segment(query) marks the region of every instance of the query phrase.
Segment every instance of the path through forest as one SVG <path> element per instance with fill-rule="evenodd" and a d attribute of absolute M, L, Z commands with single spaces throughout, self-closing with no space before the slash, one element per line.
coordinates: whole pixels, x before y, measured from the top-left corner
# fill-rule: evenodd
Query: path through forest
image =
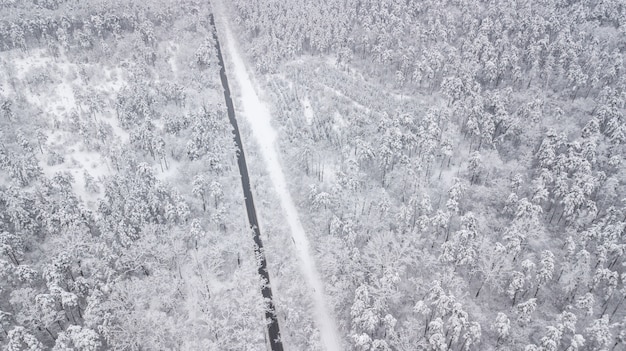
<path fill-rule="evenodd" d="M 273 351 L 283 351 L 283 346 L 280 334 L 280 329 L 275 311 L 269 273 L 267 269 L 267 264 L 262 243 L 260 230 L 253 198 L 250 186 L 249 175 L 242 142 L 239 130 L 227 77 L 216 26 L 215 25 L 213 14 L 210 14 L 210 23 L 213 27 L 213 35 L 215 42 L 215 46 L 220 67 L 220 77 L 224 92 L 225 101 L 230 122 L 233 128 L 234 139 L 237 149 L 237 160 L 240 173 L 244 199 L 250 226 L 254 233 L 255 253 L 259 260 L 258 269 L 258 273 L 265 282 L 261 290 L 264 299 L 266 303 L 265 317 L 267 321 L 267 333 L 270 349 Z"/>
<path fill-rule="evenodd" d="M 241 102 L 245 117 L 251 128 L 262 155 L 273 186 L 278 196 L 292 235 L 296 248 L 303 275 L 309 286 L 314 301 L 315 311 L 312 311 L 318 328 L 323 346 L 328 351 L 342 351 L 341 342 L 335 320 L 326 303 L 323 284 L 316 269 L 314 260 L 310 252 L 309 243 L 295 206 L 288 189 L 275 145 L 276 133 L 271 124 L 271 118 L 268 108 L 259 98 L 256 92 L 243 60 L 236 46 L 236 42 L 231 32 L 227 19 L 218 7 L 222 6 L 219 1 L 213 2 L 216 17 L 222 20 L 222 37 L 225 41 L 225 54 L 229 57 L 231 65 L 230 69 L 239 85 Z"/>

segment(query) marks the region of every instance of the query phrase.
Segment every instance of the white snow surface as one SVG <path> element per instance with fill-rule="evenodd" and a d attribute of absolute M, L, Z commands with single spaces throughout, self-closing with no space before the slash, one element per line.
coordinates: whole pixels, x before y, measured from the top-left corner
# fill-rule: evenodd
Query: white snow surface
<path fill-rule="evenodd" d="M 306 96 L 302 101 L 302 105 L 305 118 L 308 125 L 312 125 L 314 115 L 313 112 L 310 100 Z"/>
<path fill-rule="evenodd" d="M 14 50 L 3 55 L 8 56 L 13 66 L 13 73 L 16 79 L 22 80 L 33 69 L 45 69 L 51 72 L 54 82 L 51 89 L 45 93 L 27 92 L 25 96 L 29 103 L 41 109 L 48 118 L 53 118 L 60 122 L 67 119 L 68 113 L 79 108 L 75 94 L 74 87 L 84 91 L 86 86 L 90 86 L 95 91 L 103 94 L 104 98 L 112 98 L 125 84 L 119 68 L 110 69 L 102 66 L 105 78 L 99 81 L 87 82 L 76 76 L 72 77 L 71 72 L 77 72 L 79 68 L 78 64 L 68 61 L 64 55 L 54 61 L 43 49 L 32 50 L 28 55 L 23 55 Z M 42 172 L 51 179 L 57 172 L 68 171 L 75 178 L 72 187 L 76 195 L 80 197 L 87 205 L 94 206 L 103 193 L 89 193 L 85 188 L 85 180 L 83 172 L 87 172 L 98 181 L 112 173 L 106 157 L 98 152 L 88 150 L 82 141 L 68 131 L 51 127 L 46 132 L 48 137 L 45 148 L 58 148 L 57 151 L 62 151 L 65 161 L 56 165 L 48 165 L 43 154 L 36 152 Z M 96 117 L 110 125 L 114 135 L 120 138 L 123 145 L 129 138 L 129 134 L 121 128 L 117 119 L 113 117 L 115 112 L 112 108 L 107 106 L 103 111 L 97 113 Z M 8 79 L 1 79 L 2 83 L 2 91 L 17 93 L 8 83 Z"/>
<path fill-rule="evenodd" d="M 271 118 L 269 110 L 263 102 L 259 99 L 240 53 L 236 47 L 236 42 L 225 19 L 222 26 L 225 42 L 224 53 L 228 55 L 231 63 L 230 71 L 237 82 L 240 89 L 240 102 L 246 119 L 258 144 L 272 183 L 279 197 L 281 205 L 286 217 L 296 248 L 303 275 L 309 286 L 313 297 L 315 308 L 312 312 L 319 330 L 322 344 L 327 351 L 342 351 L 341 342 L 336 323 L 327 305 L 323 284 L 318 273 L 314 259 L 311 254 L 309 242 L 299 217 L 298 212 L 290 195 L 275 145 L 276 133 L 271 124 Z M 215 18 L 226 18 L 222 15 Z"/>

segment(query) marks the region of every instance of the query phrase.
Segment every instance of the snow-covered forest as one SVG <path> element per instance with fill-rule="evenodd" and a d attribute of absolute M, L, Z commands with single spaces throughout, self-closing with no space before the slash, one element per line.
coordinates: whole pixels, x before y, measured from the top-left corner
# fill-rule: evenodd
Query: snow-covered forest
<path fill-rule="evenodd" d="M 549 351 L 626 350 L 626 4 L 623 0 L 211 0 L 81 0 L 0 0 L 0 350 L 258 350 L 437 351 L 502 350 Z"/>

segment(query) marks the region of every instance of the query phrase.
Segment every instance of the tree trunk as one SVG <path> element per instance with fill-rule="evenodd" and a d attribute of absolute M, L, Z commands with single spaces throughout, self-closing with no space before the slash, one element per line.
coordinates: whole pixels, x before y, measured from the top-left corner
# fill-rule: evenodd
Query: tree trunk
<path fill-rule="evenodd" d="M 620 300 L 616 305 L 609 319 L 609 320 L 613 320 L 612 319 L 618 310 L 620 306 L 623 302 L 626 297 L 626 295 L 623 295 Z"/>
<path fill-rule="evenodd" d="M 483 286 L 484 286 L 484 281 L 485 283 L 484 279 L 481 283 L 481 284 L 475 296 L 475 298 L 478 298 Z"/>

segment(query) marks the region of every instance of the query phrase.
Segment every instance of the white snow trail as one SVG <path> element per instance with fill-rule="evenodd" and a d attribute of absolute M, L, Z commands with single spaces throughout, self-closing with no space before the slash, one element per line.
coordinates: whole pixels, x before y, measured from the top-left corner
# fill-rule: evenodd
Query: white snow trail
<path fill-rule="evenodd" d="M 233 75 L 240 90 L 240 101 L 247 122 L 250 126 L 260 150 L 271 180 L 280 200 L 281 206 L 286 216 L 296 248 L 302 272 L 311 290 L 316 311 L 312 311 L 319 331 L 322 344 L 327 351 L 342 351 L 341 342 L 336 323 L 326 303 L 323 284 L 316 268 L 314 259 L 311 254 L 308 240 L 297 211 L 288 189 L 275 146 L 276 133 L 271 124 L 271 118 L 269 110 L 257 95 L 243 60 L 236 46 L 235 41 L 223 12 L 215 18 L 221 19 L 223 32 L 226 43 L 226 52 L 231 63 L 229 72 Z"/>

